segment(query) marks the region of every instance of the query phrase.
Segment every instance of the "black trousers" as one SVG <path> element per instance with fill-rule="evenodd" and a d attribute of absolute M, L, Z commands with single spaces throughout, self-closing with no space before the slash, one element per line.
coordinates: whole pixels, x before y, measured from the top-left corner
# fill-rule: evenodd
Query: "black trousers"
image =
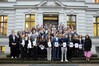
<path fill-rule="evenodd" d="M 19 58 L 20 52 L 20 48 L 18 44 L 17 46 L 17 58 Z"/>
<path fill-rule="evenodd" d="M 25 49 L 25 46 L 24 48 L 21 44 L 20 46 L 21 52 L 21 58 L 22 60 L 26 58 L 27 58 L 27 49 Z"/>
<path fill-rule="evenodd" d="M 41 57 L 40 55 L 41 59 L 41 60 L 45 60 L 45 58 L 47 54 L 46 53 L 46 49 L 42 49 L 44 50 L 40 50 L 40 53 Z"/>
<path fill-rule="evenodd" d="M 30 59 L 32 58 L 32 48 L 28 48 L 27 51 L 27 58 Z"/>
<path fill-rule="evenodd" d="M 67 48 L 67 59 L 70 60 L 72 59 L 72 50 L 74 49 L 70 48 Z"/>
<path fill-rule="evenodd" d="M 16 56 L 17 58 L 17 54 L 18 50 L 17 52 L 17 46 L 14 46 L 10 47 L 10 53 L 11 51 L 10 56 L 15 58 Z"/>
<path fill-rule="evenodd" d="M 33 60 L 38 60 L 38 48 L 39 47 L 35 46 L 34 45 L 32 54 Z"/>

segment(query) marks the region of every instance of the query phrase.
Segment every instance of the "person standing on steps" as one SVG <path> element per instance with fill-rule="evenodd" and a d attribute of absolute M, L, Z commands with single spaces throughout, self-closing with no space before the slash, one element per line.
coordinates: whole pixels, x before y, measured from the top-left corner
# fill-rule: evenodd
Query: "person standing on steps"
<path fill-rule="evenodd" d="M 59 59 L 59 40 L 60 40 L 57 33 L 56 35 L 55 33 L 53 40 L 54 49 L 53 50 L 53 57 L 54 61 L 58 61 Z"/>
<path fill-rule="evenodd" d="M 10 36 L 9 34 L 9 41 L 10 53 L 10 57 L 13 58 L 17 58 L 17 36 L 16 36 L 14 31 L 12 29 L 11 34 Z"/>
<path fill-rule="evenodd" d="M 52 53 L 52 42 L 50 34 L 47 38 L 47 60 L 50 61 L 51 61 Z"/>
<path fill-rule="evenodd" d="M 85 37 L 84 50 L 84 54 L 86 58 L 86 61 L 90 61 L 91 54 L 92 42 L 90 37 L 88 36 L 90 35 L 86 35 Z"/>
<path fill-rule="evenodd" d="M 67 47 L 68 39 L 68 35 L 66 38 L 64 33 L 62 36 L 62 40 L 61 38 L 62 42 L 61 49 L 61 61 L 62 63 L 65 55 L 65 61 L 68 62 L 67 57 Z"/>

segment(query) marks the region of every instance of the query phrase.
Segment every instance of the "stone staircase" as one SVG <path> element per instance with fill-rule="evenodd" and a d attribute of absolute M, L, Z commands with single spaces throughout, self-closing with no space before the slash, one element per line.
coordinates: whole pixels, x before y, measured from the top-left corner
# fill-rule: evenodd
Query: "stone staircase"
<path fill-rule="evenodd" d="M 93 54 L 91 58 L 90 62 L 87 62 L 84 57 L 80 57 L 72 58 L 72 61 L 67 62 L 55 61 L 41 61 L 37 60 L 39 61 L 27 60 L 27 59 L 23 61 L 22 61 L 19 59 L 15 59 L 7 58 L 6 56 L 9 54 L 10 50 L 8 44 L 8 38 L 0 38 L 0 46 L 5 46 L 5 49 L 4 56 L 1 52 L 0 55 L 0 64 L 77 64 L 75 63 L 80 64 L 86 63 L 89 64 L 99 64 L 99 38 L 92 38 L 92 44 L 93 42 L 92 50 L 92 54 Z"/>
<path fill-rule="evenodd" d="M 91 64 L 99 64 L 99 57 L 96 56 L 98 55 L 92 55 L 91 59 L 88 63 L 85 59 L 85 57 L 73 57 L 71 61 L 67 62 L 55 61 L 47 61 L 46 59 L 43 61 L 41 61 L 39 57 L 38 61 L 34 61 L 31 59 L 25 59 L 23 62 L 22 60 L 18 58 L 16 59 L 12 59 L 9 57 L 7 57 L 8 54 L 1 53 L 0 56 L 0 64 L 86 64 L 84 63 Z"/>

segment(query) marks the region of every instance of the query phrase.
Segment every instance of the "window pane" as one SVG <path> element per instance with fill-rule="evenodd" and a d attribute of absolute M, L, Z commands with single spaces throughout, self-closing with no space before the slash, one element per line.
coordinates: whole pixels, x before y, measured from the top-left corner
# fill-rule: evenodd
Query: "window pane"
<path fill-rule="evenodd" d="M 3 34 L 6 35 L 7 33 L 7 23 L 4 23 L 4 30 Z"/>
<path fill-rule="evenodd" d="M 30 15 L 26 15 L 26 21 L 30 21 Z"/>
<path fill-rule="evenodd" d="M 3 22 L 3 16 L 0 16 L 0 22 Z"/>
<path fill-rule="evenodd" d="M 72 27 L 75 29 L 76 29 L 76 16 L 74 15 L 68 15 L 67 18 L 67 26 Z"/>
<path fill-rule="evenodd" d="M 73 22 L 77 21 L 75 19 L 75 16 L 71 16 L 71 21 Z"/>
<path fill-rule="evenodd" d="M 4 16 L 4 22 L 7 22 L 8 18 L 7 16 Z"/>
<path fill-rule="evenodd" d="M 7 28 L 7 23 L 4 23 L 4 26 L 2 27 Z"/>
<path fill-rule="evenodd" d="M 67 26 L 70 26 L 70 22 L 67 22 Z"/>
<path fill-rule="evenodd" d="M 99 23 L 99 17 L 97 17 L 97 23 Z"/>
<path fill-rule="evenodd" d="M 34 27 L 35 26 L 35 22 L 31 22 L 31 27 Z"/>
<path fill-rule="evenodd" d="M 96 23 L 96 17 L 93 17 L 93 23 Z"/>
<path fill-rule="evenodd" d="M 5 27 L 3 33 L 5 35 L 7 35 L 7 29 Z"/>
<path fill-rule="evenodd" d="M 69 16 L 67 16 L 67 21 L 70 21 Z"/>
<path fill-rule="evenodd" d="M 96 24 L 93 25 L 93 30 L 94 32 L 93 31 L 95 37 L 96 35 Z"/>
<path fill-rule="evenodd" d="M 31 15 L 31 21 L 35 21 L 35 15 Z"/>
<path fill-rule="evenodd" d="M 2 35 L 3 29 L 3 23 L 0 23 L 0 32 Z"/>
<path fill-rule="evenodd" d="M 33 14 L 28 14 L 30 15 L 26 15 L 26 22 L 25 20 L 26 23 L 25 28 L 31 29 L 31 27 L 35 26 L 35 15 Z"/>
<path fill-rule="evenodd" d="M 72 23 L 73 28 L 76 29 L 76 23 Z"/>
<path fill-rule="evenodd" d="M 99 35 L 99 23 L 98 25 L 98 37 Z"/>
<path fill-rule="evenodd" d="M 1 16 L 0 17 L 0 34 L 6 36 L 7 34 L 7 26 L 8 16 L 3 15 Z"/>
<path fill-rule="evenodd" d="M 30 22 L 26 22 L 26 26 L 25 24 L 26 29 L 30 29 L 31 23 Z"/>

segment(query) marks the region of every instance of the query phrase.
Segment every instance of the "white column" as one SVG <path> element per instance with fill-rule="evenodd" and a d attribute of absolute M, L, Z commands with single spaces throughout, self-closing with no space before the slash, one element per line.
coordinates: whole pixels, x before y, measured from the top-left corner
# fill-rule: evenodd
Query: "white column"
<path fill-rule="evenodd" d="M 59 13 L 59 24 L 62 24 L 66 26 L 66 15 L 63 13 Z"/>
<path fill-rule="evenodd" d="M 85 12 L 83 12 L 76 15 L 77 16 L 76 19 L 77 22 L 76 23 L 77 33 L 80 35 L 85 36 L 86 34 L 86 19 L 85 15 L 86 17 Z"/>
<path fill-rule="evenodd" d="M 41 27 L 43 24 L 43 13 L 39 12 L 38 14 L 37 12 L 36 19 L 36 24 L 34 25 L 38 25 L 38 23 Z"/>

